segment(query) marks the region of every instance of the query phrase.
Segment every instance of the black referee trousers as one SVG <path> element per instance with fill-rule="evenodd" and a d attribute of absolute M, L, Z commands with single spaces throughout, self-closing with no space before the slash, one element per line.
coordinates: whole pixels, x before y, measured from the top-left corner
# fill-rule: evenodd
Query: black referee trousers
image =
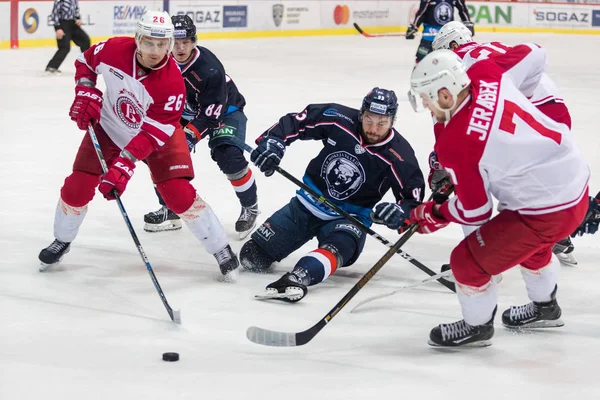
<path fill-rule="evenodd" d="M 54 68 L 58 69 L 70 51 L 70 42 L 73 41 L 81 50 L 82 53 L 90 47 L 90 39 L 86 32 L 81 27 L 77 27 L 74 20 L 60 20 L 61 26 L 65 34 L 62 39 L 57 40 L 58 50 L 48 64 L 46 68 Z"/>

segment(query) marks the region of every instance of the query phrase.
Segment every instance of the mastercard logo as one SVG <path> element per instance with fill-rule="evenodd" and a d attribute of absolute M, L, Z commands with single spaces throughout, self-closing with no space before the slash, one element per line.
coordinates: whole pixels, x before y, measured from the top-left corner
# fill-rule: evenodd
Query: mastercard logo
<path fill-rule="evenodd" d="M 334 16 L 333 14 L 335 24 L 340 25 L 347 24 L 349 20 L 350 14 L 350 10 L 348 6 L 346 5 L 340 6 L 342 5 L 336 5 L 336 6 L 334 10 Z"/>
<path fill-rule="evenodd" d="M 24 13 L 22 19 L 22 23 L 24 28 L 27 33 L 34 33 L 37 29 L 39 25 L 39 17 L 37 11 L 33 8 L 28 8 Z"/>

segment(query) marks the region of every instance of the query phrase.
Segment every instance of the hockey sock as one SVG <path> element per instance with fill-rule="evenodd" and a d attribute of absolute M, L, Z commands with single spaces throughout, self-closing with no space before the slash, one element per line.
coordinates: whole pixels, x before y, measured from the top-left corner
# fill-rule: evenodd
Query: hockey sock
<path fill-rule="evenodd" d="M 228 174 L 227 177 L 232 185 L 237 197 L 243 207 L 251 207 L 257 203 L 257 187 L 252 171 L 248 167 L 236 174 Z"/>
<path fill-rule="evenodd" d="M 297 263 L 292 272 L 296 275 L 299 275 L 295 272 L 299 269 L 304 270 L 308 276 L 307 283 L 302 283 L 309 285 L 314 285 L 320 283 L 336 271 L 338 261 L 336 256 L 330 250 L 319 248 L 301 258 Z"/>
<path fill-rule="evenodd" d="M 202 242 L 206 249 L 210 254 L 214 254 L 224 248 L 228 243 L 227 236 L 219 220 L 210 206 L 201 199 L 197 194 L 194 202 L 188 210 L 179 214 L 195 237 Z"/>
<path fill-rule="evenodd" d="M 560 269 L 560 263 L 556 255 L 552 254 L 550 263 L 543 267 L 535 270 L 526 267 L 527 263 L 521 266 L 521 272 L 525 283 L 529 298 L 533 301 L 542 303 L 551 301 L 551 295 L 558 281 Z"/>

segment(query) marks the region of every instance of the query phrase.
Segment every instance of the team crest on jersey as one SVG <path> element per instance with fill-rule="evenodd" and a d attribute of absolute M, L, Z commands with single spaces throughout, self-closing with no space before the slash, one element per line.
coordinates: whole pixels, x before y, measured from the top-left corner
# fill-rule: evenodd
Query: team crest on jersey
<path fill-rule="evenodd" d="M 434 19 L 439 25 L 443 25 L 450 21 L 453 12 L 452 7 L 449 3 L 445 2 L 441 2 L 435 7 L 434 12 Z"/>
<path fill-rule="evenodd" d="M 117 99 L 115 103 L 115 107 L 114 111 L 123 123 L 132 129 L 138 129 L 141 127 L 142 117 L 142 111 L 139 105 L 122 91 Z"/>
<path fill-rule="evenodd" d="M 366 152 L 366 149 L 362 146 L 360 144 L 356 144 L 354 149 L 356 154 L 358 155 L 362 154 Z"/>
<path fill-rule="evenodd" d="M 362 166 L 356 156 L 344 151 L 332 153 L 325 158 L 321 170 L 321 175 L 327 185 L 329 195 L 336 200 L 345 200 L 358 192 L 365 180 L 366 175 Z"/>

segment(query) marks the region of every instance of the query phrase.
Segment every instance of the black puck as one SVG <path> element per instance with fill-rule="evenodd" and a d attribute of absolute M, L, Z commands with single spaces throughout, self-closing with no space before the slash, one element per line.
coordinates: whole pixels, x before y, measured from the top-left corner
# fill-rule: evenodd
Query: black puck
<path fill-rule="evenodd" d="M 166 352 L 168 353 L 163 353 L 162 357 L 163 361 L 173 362 L 179 360 L 179 354 L 174 352 Z"/>

